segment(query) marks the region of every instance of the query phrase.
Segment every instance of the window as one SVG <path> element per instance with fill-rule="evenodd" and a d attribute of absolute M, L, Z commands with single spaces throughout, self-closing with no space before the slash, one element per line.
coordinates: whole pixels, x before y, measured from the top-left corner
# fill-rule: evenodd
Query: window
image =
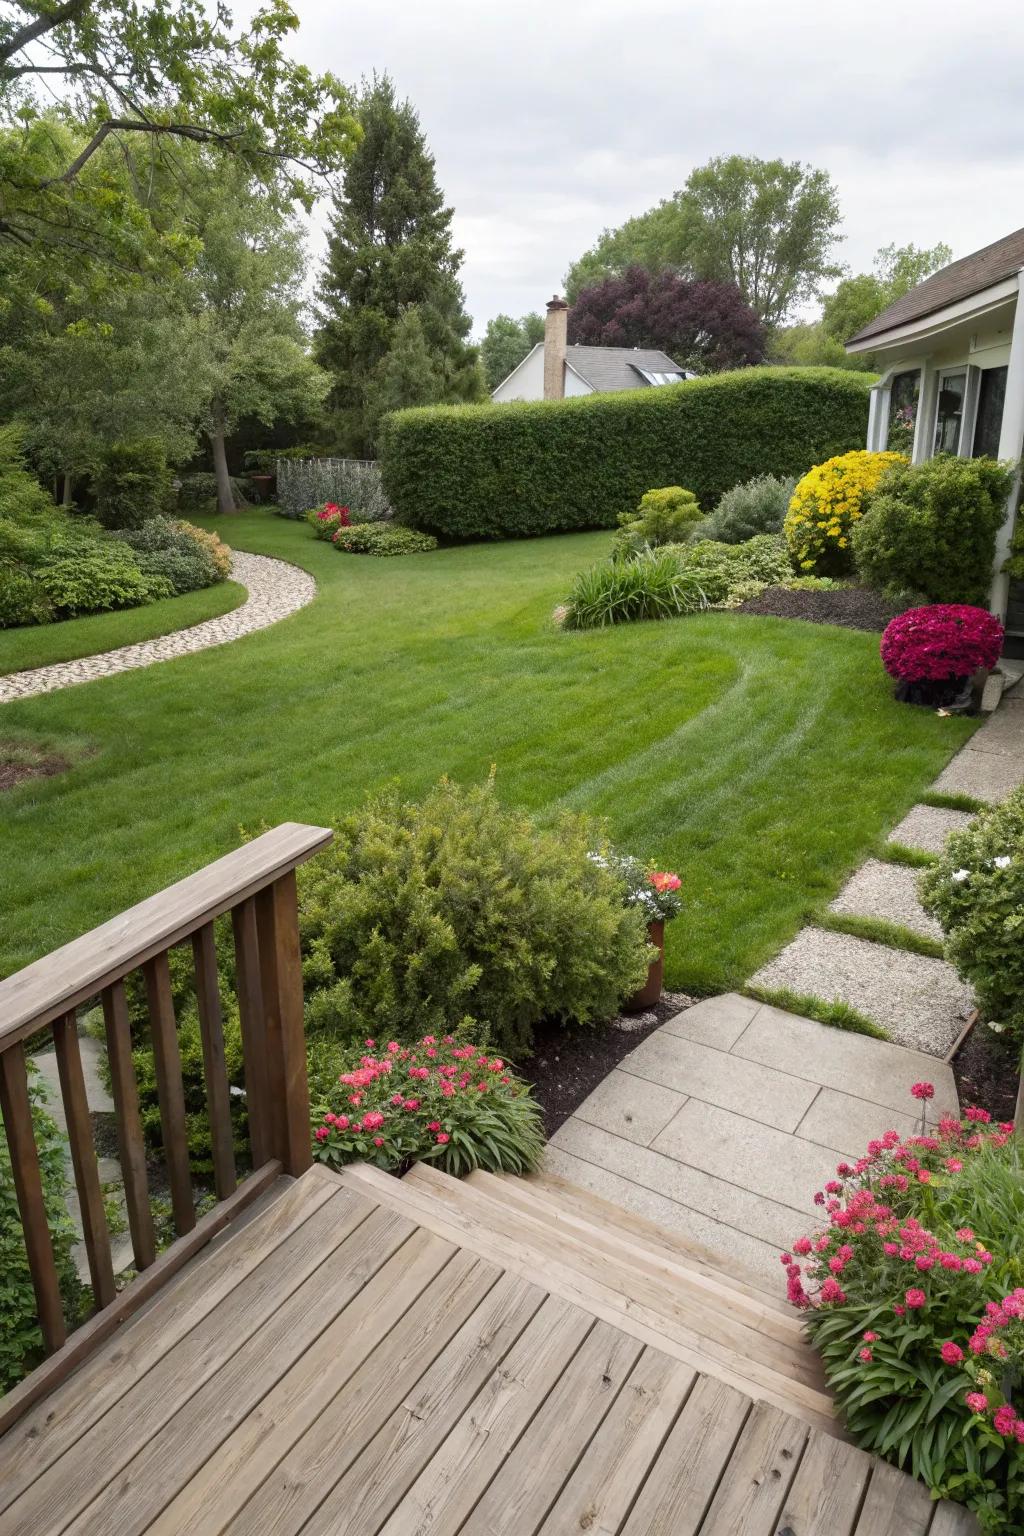
<path fill-rule="evenodd" d="M 888 424 L 886 446 L 889 450 L 904 453 L 909 457 L 913 450 L 921 373 L 915 370 L 897 374 L 892 378 L 889 389 Z"/>
<path fill-rule="evenodd" d="M 933 453 L 957 453 L 959 448 L 966 391 L 967 375 L 965 370 L 940 374 Z"/>
<path fill-rule="evenodd" d="M 976 418 L 971 453 L 972 457 L 987 456 L 998 457 L 999 444 L 1008 368 L 1000 367 L 985 370 L 981 373 Z"/>

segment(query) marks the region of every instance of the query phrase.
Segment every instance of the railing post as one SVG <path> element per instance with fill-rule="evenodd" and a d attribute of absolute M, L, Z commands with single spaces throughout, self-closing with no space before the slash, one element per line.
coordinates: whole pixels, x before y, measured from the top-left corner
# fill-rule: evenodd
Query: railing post
<path fill-rule="evenodd" d="M 53 1246 L 47 1218 L 41 1174 L 33 1127 L 26 1061 L 22 1044 L 18 1042 L 0 1054 L 0 1109 L 10 1152 L 12 1173 L 44 1344 L 49 1354 L 64 1345 L 66 1331 Z"/>
<path fill-rule="evenodd" d="M 256 895 L 256 915 L 267 1052 L 267 1082 L 274 1139 L 274 1152 L 285 1172 L 297 1177 L 312 1165 L 303 1010 L 303 999 L 296 877 L 293 868 Z"/>

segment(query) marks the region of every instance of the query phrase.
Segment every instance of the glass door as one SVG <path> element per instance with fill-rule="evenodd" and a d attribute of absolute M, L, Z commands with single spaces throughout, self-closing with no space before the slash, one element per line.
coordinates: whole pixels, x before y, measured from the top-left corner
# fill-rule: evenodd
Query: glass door
<path fill-rule="evenodd" d="M 960 370 L 940 374 L 936 422 L 933 449 L 933 453 L 958 453 L 960 444 L 967 380 L 966 370 Z"/>

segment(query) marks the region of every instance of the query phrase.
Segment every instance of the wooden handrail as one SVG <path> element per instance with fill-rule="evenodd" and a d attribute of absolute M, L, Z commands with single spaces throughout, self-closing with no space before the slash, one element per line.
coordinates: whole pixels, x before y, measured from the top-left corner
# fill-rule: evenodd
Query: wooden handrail
<path fill-rule="evenodd" d="M 0 1052 L 15 1041 L 28 1036 L 95 995 L 112 982 L 191 935 L 194 931 L 273 883 L 281 875 L 303 863 L 331 840 L 331 830 L 286 822 L 124 912 L 0 982 Z"/>
<path fill-rule="evenodd" d="M 195 1252 L 194 1231 L 214 1232 L 216 1222 L 196 1223 L 189 1159 L 187 1121 L 168 950 L 191 939 L 216 1198 L 227 1209 L 242 1209 L 251 1195 L 238 1189 L 218 981 L 214 919 L 231 912 L 252 1166 L 262 1188 L 270 1169 L 297 1177 L 311 1165 L 311 1150 L 295 868 L 331 841 L 329 830 L 287 822 L 0 982 L 0 1103 L 43 1340 L 50 1356 L 79 1358 L 65 1347 L 66 1331 L 32 1118 L 24 1040 L 49 1028 L 54 1036 L 61 1092 L 97 1313 L 121 1316 L 127 1304 L 116 1293 L 74 1012 L 79 1004 L 98 997 L 102 1003 L 126 1205 L 138 1280 L 159 1262 L 161 1274 L 174 1271 L 168 1255 Z M 177 1239 L 158 1262 L 124 978 L 135 970 L 143 972 L 164 1153 Z"/>

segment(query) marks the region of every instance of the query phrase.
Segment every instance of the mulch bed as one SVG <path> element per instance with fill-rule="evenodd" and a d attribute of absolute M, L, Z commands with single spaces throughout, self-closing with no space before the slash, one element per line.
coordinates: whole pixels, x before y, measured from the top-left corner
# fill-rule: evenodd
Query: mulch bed
<path fill-rule="evenodd" d="M 517 1063 L 517 1070 L 533 1086 L 535 1098 L 541 1109 L 548 1138 L 552 1136 L 607 1075 L 643 1040 L 662 1024 L 693 1003 L 695 999 L 680 993 L 665 993 L 654 1010 L 638 1015 L 626 1015 L 601 1026 L 569 1032 L 562 1028 L 539 1029 L 536 1033 L 534 1050 L 531 1056 Z"/>
<path fill-rule="evenodd" d="M 777 586 L 768 588 L 756 597 L 750 598 L 733 611 L 792 619 L 869 631 L 882 631 L 892 619 L 905 610 L 905 605 L 894 603 L 876 590 L 858 587 L 811 591 L 791 590 Z"/>
<path fill-rule="evenodd" d="M 987 1030 L 983 1022 L 979 1022 L 972 1030 L 955 1056 L 952 1066 L 962 1107 L 975 1105 L 988 1111 L 995 1122 L 1013 1120 L 1018 1086 L 1018 1073 L 1013 1050 Z"/>
<path fill-rule="evenodd" d="M 68 770 L 71 764 L 62 756 L 55 754 L 34 757 L 20 748 L 17 759 L 7 759 L 0 753 L 0 792 L 11 789 L 21 783 L 33 778 L 46 778 L 55 776 Z"/>

